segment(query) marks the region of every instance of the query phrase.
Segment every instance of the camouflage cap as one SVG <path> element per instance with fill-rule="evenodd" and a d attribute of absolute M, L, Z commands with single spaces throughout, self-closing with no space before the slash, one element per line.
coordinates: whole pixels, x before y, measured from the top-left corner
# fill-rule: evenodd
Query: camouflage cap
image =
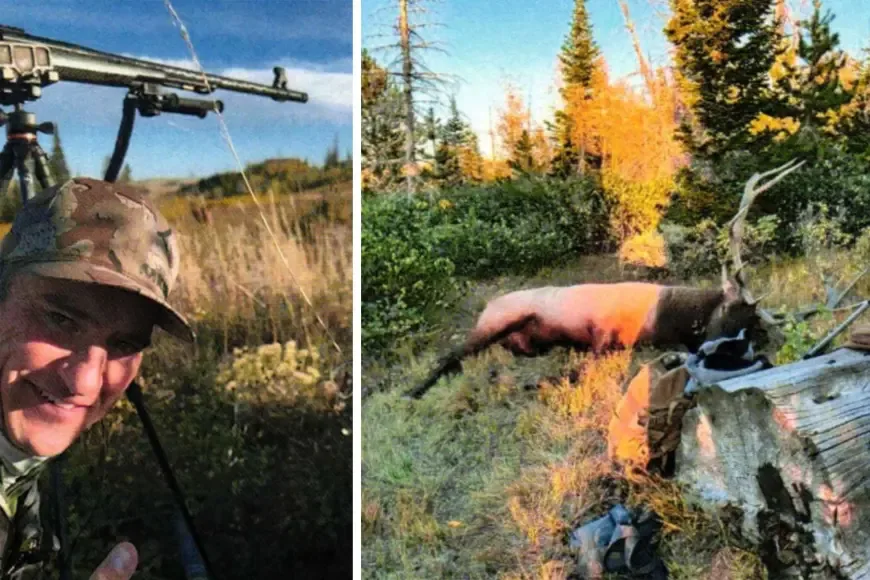
<path fill-rule="evenodd" d="M 145 192 L 131 186 L 84 178 L 75 178 L 61 185 L 48 188 L 32 199 L 18 212 L 11 230 L 0 243 L 0 266 L 24 270 L 45 276 L 108 285 L 135 292 L 156 302 L 161 308 L 162 316 L 155 322 L 172 335 L 187 341 L 193 341 L 193 333 L 185 319 L 168 304 L 167 299 L 177 277 L 179 266 L 177 244 L 171 227 L 153 205 Z"/>

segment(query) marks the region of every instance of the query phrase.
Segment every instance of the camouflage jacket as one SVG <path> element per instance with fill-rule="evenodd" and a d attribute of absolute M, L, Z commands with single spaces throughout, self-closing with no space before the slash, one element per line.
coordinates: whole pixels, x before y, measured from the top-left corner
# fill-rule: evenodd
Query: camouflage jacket
<path fill-rule="evenodd" d="M 0 509 L 0 580 L 38 580 L 47 579 L 56 559 L 59 543 L 44 523 L 52 521 L 41 500 L 39 486 L 39 475 L 45 469 L 39 469 L 14 483 L 3 493 L 3 504 L 10 509 L 11 517 L 6 509 Z"/>

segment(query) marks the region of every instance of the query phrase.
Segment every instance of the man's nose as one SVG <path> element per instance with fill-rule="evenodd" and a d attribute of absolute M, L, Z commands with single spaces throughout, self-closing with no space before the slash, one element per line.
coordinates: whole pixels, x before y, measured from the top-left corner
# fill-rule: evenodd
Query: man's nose
<path fill-rule="evenodd" d="M 61 367 L 60 374 L 68 391 L 70 397 L 90 397 L 95 396 L 102 390 L 105 369 L 108 357 L 107 352 L 104 348 L 97 346 L 89 346 L 70 355 Z"/>

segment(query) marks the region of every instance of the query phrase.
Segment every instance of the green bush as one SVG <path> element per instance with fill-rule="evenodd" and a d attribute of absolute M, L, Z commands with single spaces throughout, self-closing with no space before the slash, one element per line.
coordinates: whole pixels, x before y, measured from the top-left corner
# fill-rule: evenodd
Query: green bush
<path fill-rule="evenodd" d="M 796 224 L 805 210 L 813 204 L 823 203 L 831 208 L 842 208 L 846 217 L 842 229 L 848 234 L 855 235 L 870 225 L 870 178 L 865 160 L 835 147 L 818 147 L 808 155 L 794 156 L 808 161 L 805 165 L 759 196 L 753 206 L 750 216 L 775 215 L 785 224 Z M 722 225 L 736 213 L 745 182 L 755 173 L 767 171 L 780 165 L 790 158 L 791 150 L 783 149 L 766 155 L 753 155 L 745 152 L 729 153 L 716 163 L 706 162 L 694 164 L 679 174 L 677 192 L 668 210 L 667 219 L 678 224 L 691 227 L 706 219 Z M 794 228 L 779 228 L 775 241 L 776 250 L 793 254 L 802 251 L 800 233 Z"/>
<path fill-rule="evenodd" d="M 480 187 L 467 187 L 439 192 L 436 198 L 424 199 L 398 195 L 368 197 L 363 201 L 362 222 L 362 320 L 364 349 L 381 350 L 397 338 L 426 328 L 437 310 L 443 310 L 464 280 L 483 278 L 505 273 L 530 272 L 580 254 L 601 251 L 609 242 L 608 209 L 598 188 L 591 180 L 564 181 L 525 179 Z"/>
<path fill-rule="evenodd" d="M 668 256 L 668 267 L 674 274 L 683 279 L 716 273 L 729 255 L 728 229 L 719 226 L 711 219 L 705 219 L 691 227 L 666 222 L 661 225 L 662 234 L 666 241 Z M 755 223 L 747 223 L 744 232 L 742 256 L 744 263 L 750 264 L 766 255 L 767 251 L 773 244 L 780 229 L 780 219 L 776 216 L 767 215 L 761 218 Z"/>
<path fill-rule="evenodd" d="M 445 306 L 455 286 L 453 261 L 444 256 L 439 256 L 426 227 L 434 215 L 429 203 L 404 196 L 390 196 L 364 202 L 362 210 L 363 229 L 361 235 L 362 259 L 362 311 L 363 341 L 366 350 L 371 348 L 384 349 L 395 339 L 422 328 L 432 309 Z"/>

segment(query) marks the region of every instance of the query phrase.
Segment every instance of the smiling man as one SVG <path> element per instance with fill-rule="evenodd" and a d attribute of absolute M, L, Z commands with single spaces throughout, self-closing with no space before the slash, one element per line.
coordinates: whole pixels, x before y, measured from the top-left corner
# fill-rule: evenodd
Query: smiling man
<path fill-rule="evenodd" d="M 43 191 L 19 212 L 11 230 L 0 246 L 0 407 L 3 425 L 0 434 L 0 578 L 39 578 L 46 561 L 52 557 L 53 540 L 41 524 L 37 478 L 48 460 L 66 450 L 84 431 L 103 418 L 135 378 L 155 325 L 188 342 L 194 337 L 186 321 L 166 302 L 178 272 L 178 252 L 172 229 L 143 193 L 131 187 L 78 177 L 66 183 Z M 115 548 L 91 578 L 129 579 L 138 563 L 134 547 L 124 542 Z"/>

